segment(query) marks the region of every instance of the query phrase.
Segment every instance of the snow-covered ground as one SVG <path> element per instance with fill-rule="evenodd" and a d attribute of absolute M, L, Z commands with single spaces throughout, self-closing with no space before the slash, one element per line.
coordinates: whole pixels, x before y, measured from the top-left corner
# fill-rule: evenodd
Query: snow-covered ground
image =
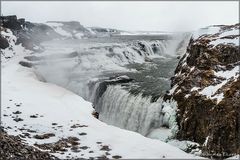
<path fill-rule="evenodd" d="M 208 43 L 214 47 L 220 44 L 231 44 L 237 46 L 239 46 L 239 37 L 240 33 L 239 32 L 239 28 L 235 27 L 233 27 L 229 29 L 222 29 L 221 26 L 209 26 L 205 28 L 202 28 L 194 32 L 193 33 L 192 38 L 195 40 L 199 38 L 204 35 L 209 35 L 209 40 L 212 42 Z"/>
<path fill-rule="evenodd" d="M 29 55 L 30 51 L 26 51 L 20 46 L 21 49 L 15 51 L 16 53 L 13 57 L 2 63 L 2 79 L 1 83 L 2 87 L 2 92 L 1 96 L 2 104 L 2 110 L 1 114 L 3 126 L 9 134 L 18 135 L 26 135 L 22 138 L 30 145 L 56 142 L 62 138 L 73 137 L 77 138 L 79 150 L 76 152 L 68 148 L 67 151 L 54 153 L 57 157 L 62 158 L 72 157 L 85 158 L 104 156 L 111 158 L 119 156 L 123 158 L 182 158 L 187 159 L 200 158 L 186 153 L 179 149 L 163 142 L 147 138 L 137 133 L 120 129 L 116 127 L 108 125 L 95 118 L 92 114 L 94 110 L 91 103 L 86 101 L 79 96 L 65 89 L 55 85 L 39 81 L 33 69 L 24 67 L 19 65 L 19 61 L 23 60 L 23 57 Z M 46 133 L 52 133 L 55 135 L 42 139 L 37 139 L 33 136 L 45 134 Z"/>

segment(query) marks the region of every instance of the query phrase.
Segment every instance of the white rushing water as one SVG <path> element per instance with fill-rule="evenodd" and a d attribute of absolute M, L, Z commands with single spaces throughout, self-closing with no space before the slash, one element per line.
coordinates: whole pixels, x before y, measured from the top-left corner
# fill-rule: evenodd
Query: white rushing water
<path fill-rule="evenodd" d="M 153 58 L 170 59 L 174 56 L 176 59 L 176 54 L 181 54 L 187 45 L 188 40 L 186 39 L 162 40 L 138 40 L 118 42 L 95 41 L 83 42 L 79 43 L 78 41 L 64 42 L 52 42 L 45 44 L 46 51 L 42 55 L 42 62 L 35 66 L 37 74 L 42 77 L 45 81 L 59 85 L 76 93 L 85 99 L 92 102 L 97 112 L 99 112 L 99 118 L 106 123 L 137 132 L 145 136 L 148 135 L 153 138 L 159 138 L 155 136 L 159 128 L 164 127 L 173 127 L 168 123 L 166 121 L 166 117 L 172 120 L 174 116 L 169 116 L 169 109 L 164 111 L 164 106 L 172 108 L 177 105 L 164 105 L 161 96 L 155 102 L 151 102 L 152 96 L 142 96 L 141 90 L 138 94 L 132 94 L 121 86 L 121 84 L 108 85 L 103 89 L 98 87 L 104 80 L 108 79 L 108 76 L 112 74 L 131 72 L 141 74 L 141 69 L 140 71 L 135 68 L 129 68 L 125 65 L 134 64 L 141 64 L 145 63 L 151 68 L 151 63 L 147 62 Z M 69 55 L 72 51 L 77 51 L 75 56 L 66 57 L 68 56 L 59 58 L 59 54 L 64 55 Z M 49 59 L 47 55 L 57 55 L 55 58 Z M 151 75 L 147 75 L 144 73 L 143 77 L 151 77 Z M 170 81 L 168 77 L 163 77 L 161 78 Z M 172 110 L 170 114 L 175 114 Z M 179 47 L 180 43 L 182 43 L 185 42 Z M 154 72 L 159 71 L 155 69 Z"/>
<path fill-rule="evenodd" d="M 104 93 L 99 103 L 96 108 L 96 111 L 100 113 L 99 119 L 106 123 L 137 132 L 141 133 L 143 135 L 147 135 L 151 128 L 156 128 L 160 127 L 162 122 L 161 118 L 162 118 L 161 112 L 162 108 L 162 99 L 160 98 L 154 103 L 151 102 L 151 97 L 144 97 L 140 94 L 134 95 L 123 89 L 120 85 L 111 86 L 107 87 L 107 89 Z"/>
<path fill-rule="evenodd" d="M 166 53 L 166 48 L 173 40 L 155 40 L 151 41 L 137 40 L 132 42 L 125 42 L 117 43 L 113 42 L 109 43 L 102 43 L 90 42 L 81 44 L 82 42 L 75 41 L 65 42 L 50 42 L 45 45 L 46 51 L 40 55 L 66 55 L 74 51 L 77 51 L 77 56 L 70 58 L 60 58 L 50 59 L 46 56 L 43 60 L 45 64 L 37 66 L 37 73 L 41 75 L 46 81 L 57 84 L 66 88 L 76 93 L 89 101 L 89 92 L 88 83 L 97 78 L 101 75 L 105 73 L 117 73 L 122 72 L 137 71 L 126 68 L 125 65 L 137 63 L 144 63 L 147 58 L 160 57 L 164 57 Z"/>

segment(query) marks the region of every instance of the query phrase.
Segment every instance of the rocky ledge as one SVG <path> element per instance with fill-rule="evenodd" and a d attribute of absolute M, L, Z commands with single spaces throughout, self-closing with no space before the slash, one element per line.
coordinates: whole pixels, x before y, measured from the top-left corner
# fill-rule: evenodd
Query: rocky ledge
<path fill-rule="evenodd" d="M 8 160 L 12 159 L 10 160 L 42 160 L 49 159 L 47 160 L 54 159 L 58 159 L 46 152 L 41 151 L 33 147 L 25 145 L 20 138 L 21 137 L 15 136 L 11 136 L 6 133 L 3 131 L 1 131 L 0 134 L 0 159 Z"/>
<path fill-rule="evenodd" d="M 178 139 L 194 141 L 202 145 L 203 156 L 221 158 L 229 157 L 240 153 L 240 79 L 239 75 L 240 71 L 239 32 L 240 24 L 228 26 L 223 25 L 219 26 L 212 26 L 204 28 L 193 34 L 186 52 L 181 59 L 175 71 L 175 75 L 172 79 L 172 88 L 166 97 L 175 99 L 178 103 L 177 118 L 179 129 L 177 136 Z"/>

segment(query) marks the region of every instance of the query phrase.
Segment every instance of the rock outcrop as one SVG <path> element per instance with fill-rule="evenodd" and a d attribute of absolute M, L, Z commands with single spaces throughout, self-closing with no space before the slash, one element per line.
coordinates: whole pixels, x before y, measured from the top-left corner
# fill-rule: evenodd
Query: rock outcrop
<path fill-rule="evenodd" d="M 5 49 L 9 47 L 9 44 L 7 39 L 1 35 L 0 36 L 0 49 Z"/>
<path fill-rule="evenodd" d="M 232 156 L 234 154 L 240 154 L 240 71 L 239 32 L 240 24 L 235 25 L 227 26 L 213 26 L 206 28 L 200 30 L 200 33 L 194 33 L 191 39 L 186 52 L 180 60 L 179 64 L 175 71 L 175 75 L 172 79 L 172 89 L 170 97 L 177 101 L 178 105 L 177 116 L 177 120 L 179 127 L 177 138 L 184 140 L 188 140 L 196 142 L 202 145 L 203 156 L 223 158 Z"/>
<path fill-rule="evenodd" d="M 26 49 L 35 50 L 35 51 L 39 50 L 40 43 L 44 41 L 51 40 L 56 38 L 60 38 L 61 36 L 52 29 L 52 28 L 45 24 L 37 23 L 33 23 L 26 21 L 22 18 L 20 19 L 16 18 L 18 17 L 14 15 L 12 16 L 2 16 L 0 17 L 0 21 L 1 27 L 7 29 L 5 28 L 10 29 L 17 38 L 16 44 L 22 44 Z"/>

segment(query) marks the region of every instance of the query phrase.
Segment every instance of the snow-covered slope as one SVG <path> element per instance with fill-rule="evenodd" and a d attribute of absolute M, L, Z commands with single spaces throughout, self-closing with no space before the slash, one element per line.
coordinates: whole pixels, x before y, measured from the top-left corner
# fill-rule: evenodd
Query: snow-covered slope
<path fill-rule="evenodd" d="M 89 37 L 91 34 L 88 29 L 87 29 L 78 22 L 76 21 L 62 22 L 64 21 L 50 21 L 46 23 L 48 26 L 52 27 L 55 31 L 56 32 L 62 36 L 62 37 L 66 38 L 81 39 L 87 37 Z"/>
<path fill-rule="evenodd" d="M 6 61 L 2 63 L 2 82 L 1 80 L 2 92 L 1 96 L 2 104 L 2 110 L 1 114 L 2 120 L 2 125 L 9 134 L 18 135 L 27 142 L 26 143 L 47 151 L 51 150 L 51 154 L 53 154 L 60 158 L 88 158 L 92 157 L 113 158 L 179 158 L 190 159 L 197 158 L 192 155 L 187 154 L 179 149 L 158 140 L 154 140 L 144 137 L 137 133 L 120 129 L 116 127 L 110 126 L 96 119 L 92 114 L 94 110 L 91 103 L 84 100 L 79 96 L 67 90 L 55 85 L 46 83 L 39 81 L 33 69 L 21 66 L 19 63 L 23 58 L 32 52 L 22 49 L 21 50 L 12 43 L 14 55 Z M 9 30 L 3 34 L 8 34 L 10 39 L 15 39 Z M 4 56 L 8 50 L 1 50 Z"/>

